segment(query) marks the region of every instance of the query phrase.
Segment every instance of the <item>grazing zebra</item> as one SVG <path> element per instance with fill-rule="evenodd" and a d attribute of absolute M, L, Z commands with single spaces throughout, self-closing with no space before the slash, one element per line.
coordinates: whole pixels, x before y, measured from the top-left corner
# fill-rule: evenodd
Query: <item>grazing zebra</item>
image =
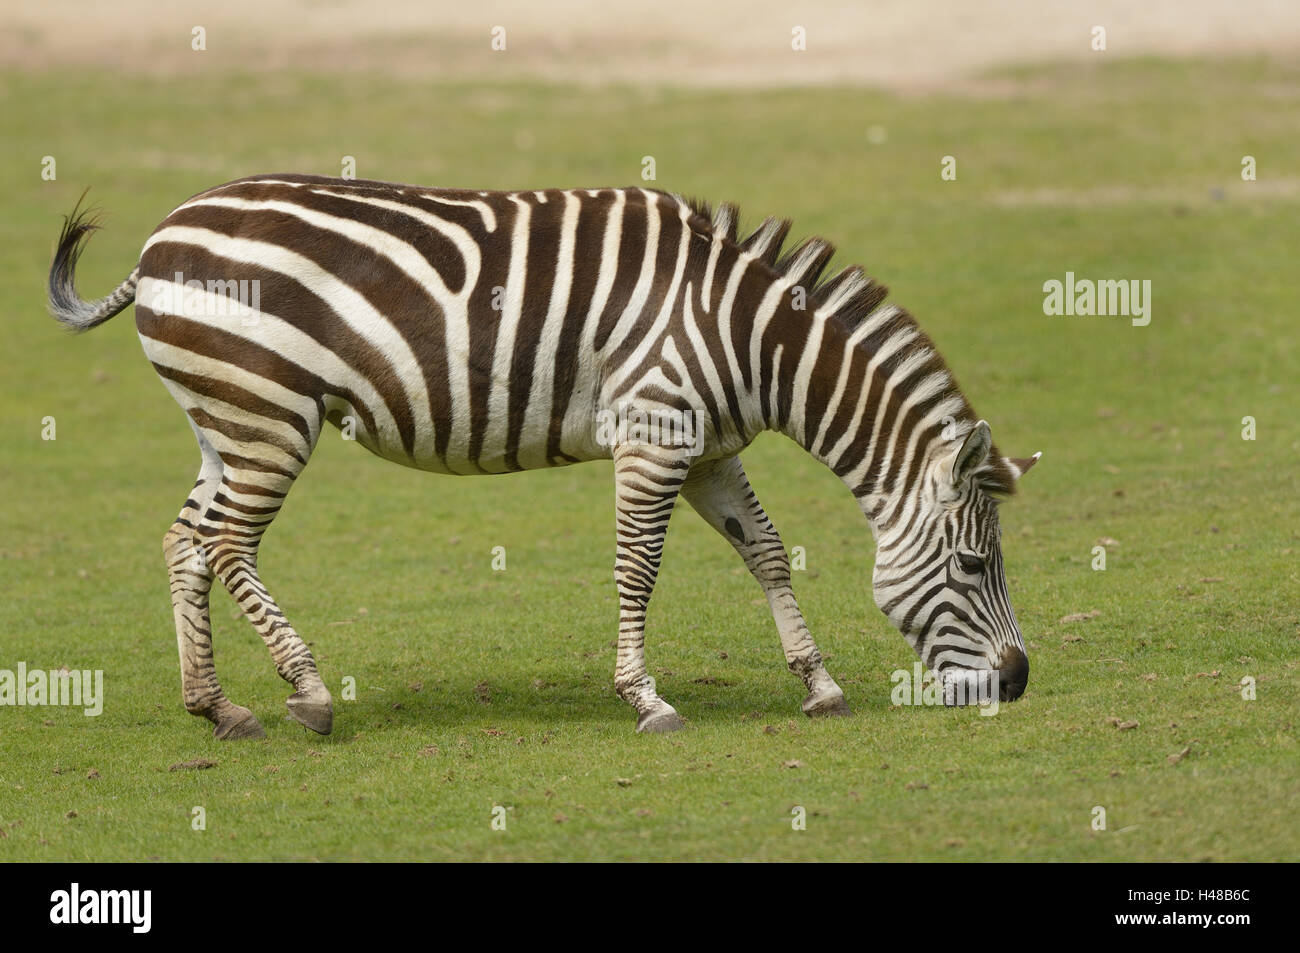
<path fill-rule="evenodd" d="M 187 710 L 213 721 L 218 738 L 256 737 L 264 733 L 253 713 L 226 698 L 214 669 L 208 599 L 214 577 L 221 580 L 266 643 L 279 673 L 295 690 L 286 703 L 293 718 L 320 734 L 332 730 L 332 701 L 310 652 L 263 585 L 257 570 L 258 545 L 329 421 L 384 459 L 443 474 L 490 474 L 612 458 L 616 483 L 617 691 L 638 713 L 638 731 L 671 731 L 683 725 L 646 670 L 644 622 L 674 501 L 680 495 L 737 550 L 769 600 L 788 666 L 808 689 L 801 709 L 810 716 L 849 714 L 842 690 L 827 672 L 796 603 L 785 547 L 750 486 L 737 454 L 765 429 L 783 432 L 835 472 L 853 492 L 875 535 L 874 600 L 932 670 L 948 678 L 983 672 L 1005 701 L 1024 692 L 1029 666 L 1004 583 L 996 502 L 1035 461 L 1001 457 L 931 343 L 906 312 L 883 303 L 887 291 L 855 267 L 819 281 L 834 249 L 815 237 L 781 255 L 790 222 L 768 219 L 742 241 L 734 205 L 708 206 L 640 188 L 520 192 L 446 190 L 300 175 L 262 175 L 200 192 L 170 213 L 150 236 L 131 275 L 107 297 L 88 303 L 75 292 L 74 267 L 95 222 L 78 208 L 64 224 L 48 281 L 53 316 L 75 332 L 94 328 L 134 302 L 144 352 L 189 418 L 203 457 L 196 484 L 164 539 Z"/>

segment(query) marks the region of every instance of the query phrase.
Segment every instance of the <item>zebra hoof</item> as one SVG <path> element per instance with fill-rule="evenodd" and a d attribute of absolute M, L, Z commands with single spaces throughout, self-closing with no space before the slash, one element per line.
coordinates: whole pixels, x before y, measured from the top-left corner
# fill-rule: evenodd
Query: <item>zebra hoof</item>
<path fill-rule="evenodd" d="M 314 732 L 327 736 L 332 730 L 332 701 L 328 694 L 297 692 L 290 696 L 286 703 L 290 717 Z"/>
<path fill-rule="evenodd" d="M 675 710 L 669 709 L 652 711 L 642 715 L 637 724 L 636 731 L 640 733 L 668 733 L 684 728 L 685 724 Z"/>
<path fill-rule="evenodd" d="M 819 696 L 811 694 L 805 698 L 802 704 L 802 710 L 809 718 L 820 717 L 849 717 L 852 713 L 841 691 Z"/>
<path fill-rule="evenodd" d="M 216 740 L 239 740 L 265 738 L 265 732 L 257 718 L 247 709 L 235 706 L 227 717 L 222 718 L 215 726 L 213 735 Z"/>

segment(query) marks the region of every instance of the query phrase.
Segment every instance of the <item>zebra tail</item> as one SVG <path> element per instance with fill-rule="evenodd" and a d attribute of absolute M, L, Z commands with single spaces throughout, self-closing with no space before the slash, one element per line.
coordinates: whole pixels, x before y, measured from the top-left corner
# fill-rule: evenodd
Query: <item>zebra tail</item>
<path fill-rule="evenodd" d="M 87 331 L 107 321 L 133 302 L 139 277 L 139 266 L 109 295 L 94 301 L 88 301 L 81 298 L 75 287 L 75 268 L 89 236 L 99 227 L 97 219 L 89 209 L 82 210 L 80 199 L 70 215 L 65 219 L 48 278 L 48 307 L 52 316 L 64 326 L 75 333 Z"/>

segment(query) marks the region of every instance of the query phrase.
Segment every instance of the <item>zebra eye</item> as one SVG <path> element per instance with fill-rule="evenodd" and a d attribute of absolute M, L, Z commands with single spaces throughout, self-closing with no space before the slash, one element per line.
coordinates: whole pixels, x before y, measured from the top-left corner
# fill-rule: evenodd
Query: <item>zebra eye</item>
<path fill-rule="evenodd" d="M 966 553 L 959 553 L 955 555 L 959 566 L 964 573 L 971 575 L 978 575 L 982 573 L 984 569 L 984 561 L 974 554 Z"/>

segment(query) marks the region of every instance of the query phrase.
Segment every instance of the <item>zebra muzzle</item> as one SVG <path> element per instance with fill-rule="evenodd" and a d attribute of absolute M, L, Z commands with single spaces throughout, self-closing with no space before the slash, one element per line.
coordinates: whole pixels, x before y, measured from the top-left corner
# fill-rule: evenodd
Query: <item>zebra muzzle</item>
<path fill-rule="evenodd" d="M 976 705 L 981 706 L 996 705 L 1000 698 L 999 673 L 995 670 L 956 669 L 944 673 L 942 677 L 944 706 L 957 707 Z"/>

